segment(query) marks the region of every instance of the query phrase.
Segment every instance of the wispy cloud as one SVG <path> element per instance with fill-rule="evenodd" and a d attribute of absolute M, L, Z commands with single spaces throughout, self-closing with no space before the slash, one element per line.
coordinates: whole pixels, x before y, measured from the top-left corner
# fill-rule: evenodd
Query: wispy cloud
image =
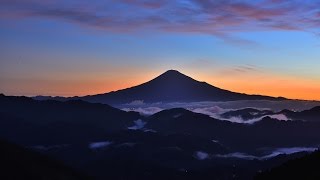
<path fill-rule="evenodd" d="M 238 72 L 243 73 L 254 71 L 258 71 L 259 69 L 259 68 L 253 65 L 249 65 L 250 64 L 246 65 L 243 65 L 235 67 L 231 70 Z"/>
<path fill-rule="evenodd" d="M 68 1 L 57 0 L 53 1 L 41 0 L 32 0 L 28 1 L 20 0 L 0 0 L 1 7 L 0 10 L 1 17 L 6 18 L 22 18 L 39 17 L 51 19 L 56 19 L 70 22 L 93 28 L 96 28 L 108 31 L 124 32 L 142 30 L 146 31 L 151 30 L 172 32 L 201 33 L 210 34 L 227 39 L 232 33 L 237 32 L 267 30 L 288 30 L 313 31 L 320 26 L 318 6 L 320 6 L 320 1 L 316 0 L 312 1 L 305 1 L 261 0 L 257 1 L 239 0 L 235 1 L 227 0 L 178 0 L 174 1 L 164 0 L 155 1 L 137 0 L 126 0 L 90 1 L 86 0 L 78 1 L 74 0 Z"/>
<path fill-rule="evenodd" d="M 238 65 L 222 68 L 221 68 L 217 71 L 217 75 L 224 77 L 233 77 L 236 75 L 238 76 L 251 75 L 255 76 L 263 74 L 265 70 L 262 68 L 254 65 L 248 64 L 244 64 L 242 65 Z"/>

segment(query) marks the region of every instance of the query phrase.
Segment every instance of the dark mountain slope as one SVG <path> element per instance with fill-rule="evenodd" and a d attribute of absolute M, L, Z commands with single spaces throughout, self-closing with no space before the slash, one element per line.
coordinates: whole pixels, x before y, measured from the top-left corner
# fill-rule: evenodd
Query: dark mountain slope
<path fill-rule="evenodd" d="M 150 81 L 140 85 L 126 89 L 108 93 L 104 94 L 82 97 L 81 99 L 91 102 L 98 102 L 110 104 L 118 104 L 129 103 L 136 100 L 142 100 L 147 103 L 158 102 L 185 102 L 208 101 L 221 101 L 244 100 L 254 100 L 261 99 L 276 100 L 276 98 L 264 96 L 254 95 L 248 95 L 244 94 L 236 93 L 218 88 L 204 82 L 200 82 L 193 79 L 175 70 L 169 70 L 156 78 Z"/>
<path fill-rule="evenodd" d="M 142 117 L 137 113 L 128 113 L 106 105 L 90 103 L 78 100 L 64 102 L 52 101 L 36 101 L 29 98 L 0 96 L 0 137 L 36 149 L 53 157 L 58 158 L 71 167 L 82 170 L 87 174 L 103 179 L 148 179 L 157 177 L 161 179 L 232 179 L 235 175 L 241 179 L 248 179 L 259 170 L 263 170 L 263 162 L 238 159 L 216 158 L 215 154 L 222 154 L 236 152 L 242 152 L 259 156 L 264 154 L 257 152 L 258 149 L 267 147 L 271 149 L 281 147 L 312 147 L 320 142 L 320 123 L 314 122 L 290 121 L 280 121 L 270 118 L 266 118 L 252 125 L 233 123 L 212 118 L 206 115 L 196 113 L 180 108 L 165 110 L 148 117 Z M 135 130 L 128 130 L 128 127 L 136 125 L 139 117 L 144 126 Z M 199 152 L 209 153 L 207 159 L 198 159 Z M 107 141 L 107 145 L 103 145 Z"/>
<path fill-rule="evenodd" d="M 107 105 L 97 104 L 93 104 L 78 100 L 62 102 L 47 100 L 49 101 L 37 101 L 30 98 L 22 97 L 16 97 L 0 96 L 0 136 L 9 140 L 25 144 L 37 144 L 66 143 L 90 140 L 102 136 L 106 133 L 121 131 L 126 129 L 134 124 L 133 121 L 139 119 L 140 115 L 134 112 L 125 112 Z"/>
<path fill-rule="evenodd" d="M 47 180 L 80 180 L 89 179 L 89 178 L 61 164 L 60 162 L 53 160 L 46 156 L 15 145 L 8 143 L 4 141 L 0 140 L 0 169 L 1 167 L 0 175 L 0 179 L 9 179 L 13 180 L 18 179 Z"/>
<path fill-rule="evenodd" d="M 283 114 L 284 114 L 291 119 L 295 120 L 310 121 L 320 121 L 320 105 L 309 110 L 305 110 L 300 112 L 296 112 L 288 110 L 284 110 L 280 112 Z"/>
<path fill-rule="evenodd" d="M 320 141 L 320 135 L 318 131 L 320 128 L 320 123 L 313 122 L 291 121 L 281 121 L 267 117 L 262 120 L 251 125 L 245 124 L 233 123 L 212 118 L 206 115 L 196 113 L 183 109 L 175 109 L 165 110 L 155 114 L 147 119 L 146 127 L 154 130 L 160 133 L 167 134 L 173 134 L 175 133 L 186 134 L 208 138 L 213 140 L 217 140 L 224 145 L 238 151 L 245 151 L 261 147 L 290 147 L 301 146 L 303 147 L 317 145 Z"/>
<path fill-rule="evenodd" d="M 257 175 L 255 179 L 258 180 L 282 179 L 298 179 L 311 180 L 315 180 L 320 179 L 320 152 L 318 151 L 317 151 L 304 157 L 292 160 L 290 160 L 280 166 L 264 172 Z"/>
<path fill-rule="evenodd" d="M 269 110 L 260 110 L 252 108 L 244 108 L 244 109 L 229 111 L 222 114 L 221 113 L 221 117 L 228 119 L 232 117 L 239 117 L 244 120 L 248 120 L 261 117 L 266 115 L 270 115 L 274 114 L 274 112 Z"/>

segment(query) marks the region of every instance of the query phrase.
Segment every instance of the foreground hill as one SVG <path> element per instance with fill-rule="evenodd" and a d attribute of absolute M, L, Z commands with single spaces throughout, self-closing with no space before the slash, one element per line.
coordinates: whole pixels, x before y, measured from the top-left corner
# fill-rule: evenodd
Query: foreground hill
<path fill-rule="evenodd" d="M 318 151 L 303 157 L 292 160 L 291 160 L 285 163 L 280 166 L 264 172 L 257 175 L 255 179 L 258 180 L 280 179 L 296 179 L 313 180 L 320 179 L 320 152 Z"/>
<path fill-rule="evenodd" d="M 283 100 L 283 98 L 276 98 L 267 96 L 255 95 L 250 95 L 232 92 L 227 90 L 220 89 L 205 82 L 200 82 L 175 70 L 169 70 L 152 80 L 137 86 L 125 89 L 102 94 L 80 97 L 75 97 L 70 99 L 79 99 L 91 102 L 108 104 L 115 105 L 130 103 L 137 100 L 144 101 L 145 103 L 166 102 L 187 102 L 210 101 L 224 101 L 247 100 Z M 35 99 L 41 100 L 51 98 L 49 97 L 43 97 L 39 96 Z M 57 97 L 56 96 L 55 100 L 62 100 L 65 98 Z"/>
<path fill-rule="evenodd" d="M 0 179 L 22 179 L 45 180 L 80 180 L 89 179 L 89 178 L 63 165 L 59 162 L 53 160 L 46 156 L 38 153 L 33 152 L 29 150 L 7 142 L 0 140 L 0 169 L 1 167 L 0 175 Z"/>

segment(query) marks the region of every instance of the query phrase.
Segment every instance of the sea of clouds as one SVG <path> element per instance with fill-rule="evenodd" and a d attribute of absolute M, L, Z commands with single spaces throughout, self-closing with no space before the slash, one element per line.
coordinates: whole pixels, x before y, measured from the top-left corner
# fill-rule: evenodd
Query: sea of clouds
<path fill-rule="evenodd" d="M 286 115 L 281 113 L 277 113 L 284 109 L 288 109 L 294 111 L 300 111 L 313 108 L 315 106 L 320 105 L 319 102 L 314 101 L 303 101 L 295 100 L 275 101 L 261 100 L 241 101 L 215 102 L 201 102 L 183 103 L 179 102 L 171 103 L 145 103 L 141 100 L 137 100 L 127 104 L 123 105 L 119 108 L 125 111 L 135 111 L 140 113 L 141 115 L 148 116 L 152 115 L 166 109 L 177 108 L 184 108 L 193 112 L 198 113 L 204 114 L 216 119 L 239 123 L 252 124 L 259 121 L 268 116 L 274 119 L 282 120 L 286 121 L 291 120 Z M 258 117 L 251 119 L 244 120 L 239 116 L 229 117 L 231 118 L 224 118 L 220 115 L 229 111 L 240 110 L 238 109 L 251 108 L 262 110 L 271 110 L 276 114 L 268 115 L 262 115 Z"/>

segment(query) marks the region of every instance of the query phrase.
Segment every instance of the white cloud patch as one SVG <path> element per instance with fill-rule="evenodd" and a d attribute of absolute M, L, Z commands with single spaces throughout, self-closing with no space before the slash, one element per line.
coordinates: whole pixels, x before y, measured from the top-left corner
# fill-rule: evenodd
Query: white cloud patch
<path fill-rule="evenodd" d="M 105 148 L 113 143 L 110 141 L 102 141 L 100 142 L 93 142 L 89 144 L 89 148 L 93 150 L 101 149 Z"/>
<path fill-rule="evenodd" d="M 209 154 L 205 152 L 201 151 L 198 151 L 194 153 L 194 157 L 199 160 L 205 160 L 209 158 L 210 158 Z"/>
<path fill-rule="evenodd" d="M 225 118 L 221 117 L 221 114 L 217 113 L 208 112 L 204 111 L 200 112 L 202 111 L 197 110 L 198 113 L 200 113 L 208 115 L 213 118 L 221 120 L 228 121 L 236 123 L 251 124 L 253 124 L 259 121 L 260 121 L 266 117 L 269 117 L 274 119 L 287 121 L 291 120 L 286 115 L 282 114 L 267 115 L 263 115 L 260 117 L 249 119 L 243 119 L 242 117 L 238 116 L 234 116 L 229 118 Z M 225 110 L 224 112 L 226 112 Z"/>
<path fill-rule="evenodd" d="M 215 157 L 222 158 L 236 158 L 249 160 L 258 159 L 258 157 L 251 155 L 246 154 L 244 153 L 237 152 L 228 154 L 219 155 L 221 154 L 215 155 Z"/>
<path fill-rule="evenodd" d="M 146 124 L 146 122 L 145 122 L 140 119 L 139 119 L 135 121 L 134 120 L 134 125 L 130 127 L 128 127 L 128 129 L 133 130 L 142 130 Z"/>
<path fill-rule="evenodd" d="M 163 110 L 164 110 L 164 109 L 157 107 L 140 107 L 136 108 L 122 108 L 123 111 L 128 111 L 126 112 L 133 111 L 138 112 L 142 115 L 149 116 L 159 112 Z"/>
<path fill-rule="evenodd" d="M 267 115 L 271 118 L 280 120 L 287 121 L 292 120 L 290 119 L 285 115 L 283 114 L 275 114 L 273 115 Z"/>
<path fill-rule="evenodd" d="M 143 121 L 141 119 L 137 119 L 139 120 L 134 121 L 134 125 L 127 128 L 130 130 L 140 130 L 144 132 L 147 132 L 156 133 L 158 132 L 152 129 L 145 128 L 145 124 L 146 126 L 147 122 Z"/>
<path fill-rule="evenodd" d="M 46 151 L 54 149 L 64 148 L 69 146 L 71 146 L 67 144 L 63 144 L 61 145 L 46 145 L 48 146 L 44 145 L 40 145 L 30 146 L 31 150 L 32 149 L 43 151 Z"/>
<path fill-rule="evenodd" d="M 188 109 L 196 113 L 200 113 L 205 114 L 210 116 L 214 116 L 214 117 L 218 115 L 216 114 L 220 114 L 229 111 L 226 109 L 224 109 L 218 106 L 214 106 L 210 107 L 202 107 L 191 109 L 192 108 Z"/>

